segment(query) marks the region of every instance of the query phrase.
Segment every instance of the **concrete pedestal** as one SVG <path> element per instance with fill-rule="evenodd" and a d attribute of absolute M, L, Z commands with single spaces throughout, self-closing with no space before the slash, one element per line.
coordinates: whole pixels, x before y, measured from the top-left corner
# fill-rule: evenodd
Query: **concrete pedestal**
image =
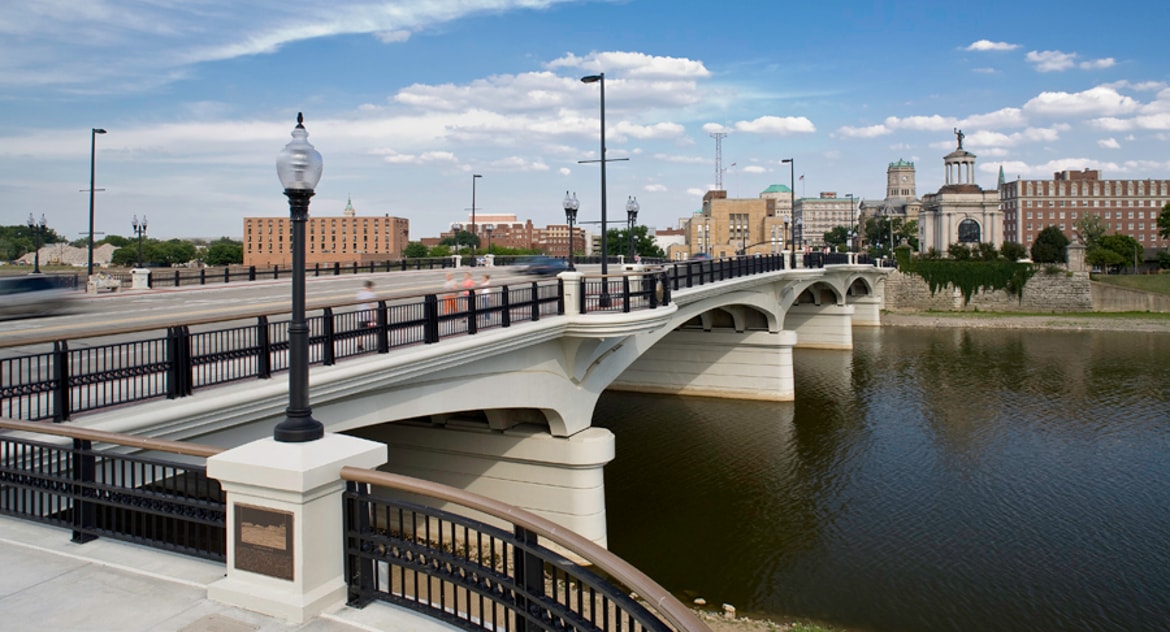
<path fill-rule="evenodd" d="M 269 439 L 257 440 L 207 459 L 207 476 L 218 479 L 227 495 L 228 513 L 227 577 L 208 586 L 208 598 L 299 624 L 345 602 L 345 594 L 342 496 L 345 486 L 338 473 L 343 466 L 374 468 L 386 462 L 386 445 L 343 435 L 327 434 L 322 439 L 301 443 L 283 443 Z"/>
<path fill-rule="evenodd" d="M 132 289 L 147 289 L 151 287 L 150 278 L 151 280 L 151 272 L 149 269 L 141 268 L 135 268 L 131 270 L 132 280 Z"/>
<path fill-rule="evenodd" d="M 800 348 L 840 349 L 845 350 L 852 349 L 852 331 L 853 317 L 855 309 L 853 305 L 839 306 L 835 304 L 827 304 L 819 305 L 802 303 L 791 307 L 785 317 L 785 327 L 797 332 Z"/>

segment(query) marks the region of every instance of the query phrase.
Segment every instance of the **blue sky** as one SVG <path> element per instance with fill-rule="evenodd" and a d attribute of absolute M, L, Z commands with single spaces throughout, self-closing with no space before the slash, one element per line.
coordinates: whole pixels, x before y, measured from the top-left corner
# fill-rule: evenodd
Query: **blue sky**
<path fill-rule="evenodd" d="M 664 229 L 697 209 L 716 180 L 714 132 L 723 131 L 723 185 L 731 197 L 753 197 L 771 184 L 789 184 L 789 167 L 779 160 L 794 157 L 798 196 L 827 191 L 881 199 L 887 163 L 901 158 L 916 162 L 920 195 L 943 184 L 942 156 L 954 148 L 956 126 L 979 161 L 979 184 L 993 188 L 1001 163 L 1008 178 L 1049 178 L 1060 169 L 1100 168 L 1109 178 L 1170 178 L 1170 58 L 1165 49 L 1166 4 L 1158 1 L 1065 2 L 696 2 L 689 0 L 425 0 L 305 2 L 298 0 L 30 0 L 0 12 L 0 192 L 5 226 L 44 213 L 55 230 L 76 239 L 87 230 L 90 128 L 104 128 L 97 151 L 96 231 L 130 236 L 132 215 L 149 217 L 149 235 L 160 238 L 240 236 L 243 217 L 288 215 L 273 164 L 300 112 L 325 165 L 311 214 L 339 215 L 350 195 L 359 214 L 408 217 L 413 238 L 435 235 L 468 215 L 476 172 L 476 206 L 482 213 L 513 213 L 542 225 L 563 222 L 561 201 L 567 189 L 577 192 L 584 222 L 600 218 L 598 165 L 577 163 L 599 157 L 599 94 L 579 77 L 605 72 L 608 157 L 630 159 L 607 166 L 608 218 L 624 222 L 627 196 L 639 198 L 641 223 Z"/>

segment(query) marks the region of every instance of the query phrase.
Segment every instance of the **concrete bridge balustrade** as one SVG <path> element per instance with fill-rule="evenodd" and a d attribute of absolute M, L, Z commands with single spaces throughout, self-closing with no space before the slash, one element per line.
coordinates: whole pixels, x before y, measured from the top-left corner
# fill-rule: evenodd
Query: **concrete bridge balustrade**
<path fill-rule="evenodd" d="M 845 349 L 852 347 L 851 326 L 878 326 L 886 271 L 866 265 L 831 265 L 817 269 L 787 269 L 673 290 L 670 305 L 625 313 L 577 313 L 580 273 L 564 272 L 566 315 L 354 359 L 331 366 L 314 367 L 310 375 L 312 411 L 331 433 L 345 433 L 387 444 L 389 459 L 383 470 L 423 478 L 489 496 L 539 514 L 604 545 L 606 538 L 603 468 L 615 455 L 614 435 L 591 424 L 596 401 L 607 388 L 695 396 L 786 401 L 794 400 L 794 347 Z M 157 401 L 85 417 L 86 426 L 231 447 L 267 436 L 284 414 L 288 385 L 279 379 L 224 386 L 179 400 Z"/>

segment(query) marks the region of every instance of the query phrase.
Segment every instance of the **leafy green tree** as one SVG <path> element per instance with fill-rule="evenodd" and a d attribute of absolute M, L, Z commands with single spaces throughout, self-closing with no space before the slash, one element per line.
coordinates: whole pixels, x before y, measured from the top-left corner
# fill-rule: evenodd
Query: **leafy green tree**
<path fill-rule="evenodd" d="M 823 241 L 832 246 L 834 251 L 840 251 L 848 248 L 849 244 L 850 229 L 843 226 L 835 226 L 830 231 L 823 233 Z"/>
<path fill-rule="evenodd" d="M 203 256 L 203 260 L 207 265 L 216 266 L 223 266 L 243 263 L 243 252 L 242 243 L 224 238 L 211 243 L 207 248 Z"/>
<path fill-rule="evenodd" d="M 420 242 L 410 242 L 404 250 L 402 255 L 406 258 L 422 258 L 427 257 L 429 253 L 429 249 Z"/>
<path fill-rule="evenodd" d="M 102 244 L 109 244 L 119 248 L 125 247 L 132 244 L 137 245 L 137 238 L 130 238 L 117 235 L 107 235 L 98 240 L 95 241 L 95 247 Z M 81 245 L 88 246 L 88 238 L 86 238 Z"/>
<path fill-rule="evenodd" d="M 1017 242 L 1004 242 L 1000 249 L 1000 253 L 1002 257 L 1010 261 L 1018 261 L 1027 257 L 1028 253 L 1027 249 L 1021 244 Z"/>
<path fill-rule="evenodd" d="M 1164 251 L 1158 252 L 1158 264 L 1161 269 L 1170 269 L 1170 252 Z"/>
<path fill-rule="evenodd" d="M 479 238 L 471 232 L 464 230 L 459 230 L 452 236 L 444 238 L 440 241 L 440 245 L 461 249 L 478 249 L 480 242 Z"/>
<path fill-rule="evenodd" d="M 1100 247 L 1111 251 L 1119 255 L 1123 263 L 1132 263 L 1136 266 L 1138 261 L 1142 260 L 1144 250 L 1137 240 L 1128 235 L 1116 234 L 1110 234 L 1102 237 L 1099 242 Z"/>
<path fill-rule="evenodd" d="M 193 244 L 179 239 L 172 239 L 165 242 L 158 242 L 150 253 L 150 261 L 159 265 L 168 266 L 187 263 L 195 259 L 196 249 Z"/>
<path fill-rule="evenodd" d="M 1074 229 L 1079 236 L 1083 244 L 1090 249 L 1098 245 L 1099 241 L 1107 233 L 1107 227 L 1102 221 L 1101 217 L 1096 214 L 1085 214 L 1074 223 Z"/>
<path fill-rule="evenodd" d="M 452 253 L 451 246 L 441 243 L 431 248 L 428 254 L 431 257 L 443 257 L 450 256 Z"/>
<path fill-rule="evenodd" d="M 1087 250 L 1085 257 L 1086 263 L 1094 267 L 1098 267 L 1105 269 L 1122 265 L 1126 262 L 1126 259 L 1116 252 L 1107 248 L 1096 246 Z"/>
<path fill-rule="evenodd" d="M 640 225 L 634 227 L 634 252 L 642 257 L 665 258 L 665 253 L 655 244 L 647 226 Z M 624 229 L 608 229 L 607 234 L 608 248 L 610 256 L 623 255 L 628 255 L 629 248 L 630 234 L 628 230 Z"/>
<path fill-rule="evenodd" d="M 1069 240 L 1058 227 L 1050 225 L 1044 228 L 1037 236 L 1031 247 L 1031 259 L 1037 263 L 1063 263 L 1067 261 L 1067 248 Z"/>
<path fill-rule="evenodd" d="M 904 241 L 910 246 L 913 251 L 917 251 L 919 247 L 918 230 L 918 220 L 910 220 L 903 226 L 896 226 L 896 234 L 899 238 L 899 241 Z"/>
<path fill-rule="evenodd" d="M 1163 239 L 1170 239 L 1170 201 L 1163 206 L 1157 221 L 1159 232 L 1159 236 Z"/>
<path fill-rule="evenodd" d="M 999 251 L 995 248 L 993 244 L 986 242 L 980 242 L 977 246 L 973 246 L 972 251 L 973 256 L 979 260 L 986 261 L 996 261 L 999 257 Z"/>
<path fill-rule="evenodd" d="M 949 245 L 948 248 L 948 254 L 951 259 L 958 261 L 967 261 L 973 258 L 971 249 L 967 244 L 957 242 Z"/>

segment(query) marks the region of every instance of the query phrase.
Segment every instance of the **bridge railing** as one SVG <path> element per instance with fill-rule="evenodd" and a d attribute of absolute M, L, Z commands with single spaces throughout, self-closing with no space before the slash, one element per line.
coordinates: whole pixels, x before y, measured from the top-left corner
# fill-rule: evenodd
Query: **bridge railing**
<path fill-rule="evenodd" d="M 777 271 L 786 269 L 783 254 L 765 254 L 716 259 L 700 259 L 671 263 L 666 268 L 667 276 L 672 289 L 677 290 L 747 276 Z"/>
<path fill-rule="evenodd" d="M 655 268 L 602 276 L 582 276 L 582 290 L 579 294 L 579 313 L 616 312 L 628 312 L 646 309 L 653 309 L 671 304 L 669 277 L 668 271 Z"/>
<path fill-rule="evenodd" d="M 207 477 L 204 463 L 187 463 L 175 458 L 123 454 L 114 449 L 96 449 L 94 445 L 131 447 L 158 453 L 204 458 L 220 452 L 218 448 L 85 429 L 0 419 L 0 429 L 22 433 L 0 433 L 0 514 L 71 530 L 73 542 L 82 543 L 103 537 L 216 561 L 226 560 L 226 512 L 224 495 L 218 481 Z"/>
<path fill-rule="evenodd" d="M 707 626 L 679 600 L 628 563 L 588 539 L 522 509 L 455 488 L 383 472 L 347 467 L 340 471 L 349 488 L 345 494 L 346 574 L 349 579 L 349 603 L 359 607 L 377 599 L 423 612 L 462 628 L 499 631 L 551 630 L 708 631 Z M 456 505 L 451 512 L 394 497 L 403 494 Z M 547 541 L 587 563 L 578 563 L 542 544 Z M 469 510 L 485 516 L 503 527 L 465 517 Z"/>
<path fill-rule="evenodd" d="M 670 630 L 710 632 L 705 624 L 669 592 L 619 557 L 583 537 L 545 519 L 502 502 L 432 482 L 360 468 L 343 467 L 339 475 L 349 488 L 343 495 L 343 544 L 329 549 L 344 555 L 349 603 L 360 608 L 377 599 L 401 605 L 467 629 L 518 630 Z M 225 563 L 227 550 L 226 499 L 219 482 L 206 476 L 206 459 L 222 452 L 223 448 L 79 428 L 0 419 L 0 468 L 0 514 L 68 530 L 77 544 L 105 538 Z M 418 503 L 386 497 L 386 490 L 411 495 Z M 434 508 L 443 503 L 458 505 L 449 511 Z M 496 524 L 467 517 L 472 511 Z M 559 546 L 564 553 L 553 552 L 542 541 Z"/>

